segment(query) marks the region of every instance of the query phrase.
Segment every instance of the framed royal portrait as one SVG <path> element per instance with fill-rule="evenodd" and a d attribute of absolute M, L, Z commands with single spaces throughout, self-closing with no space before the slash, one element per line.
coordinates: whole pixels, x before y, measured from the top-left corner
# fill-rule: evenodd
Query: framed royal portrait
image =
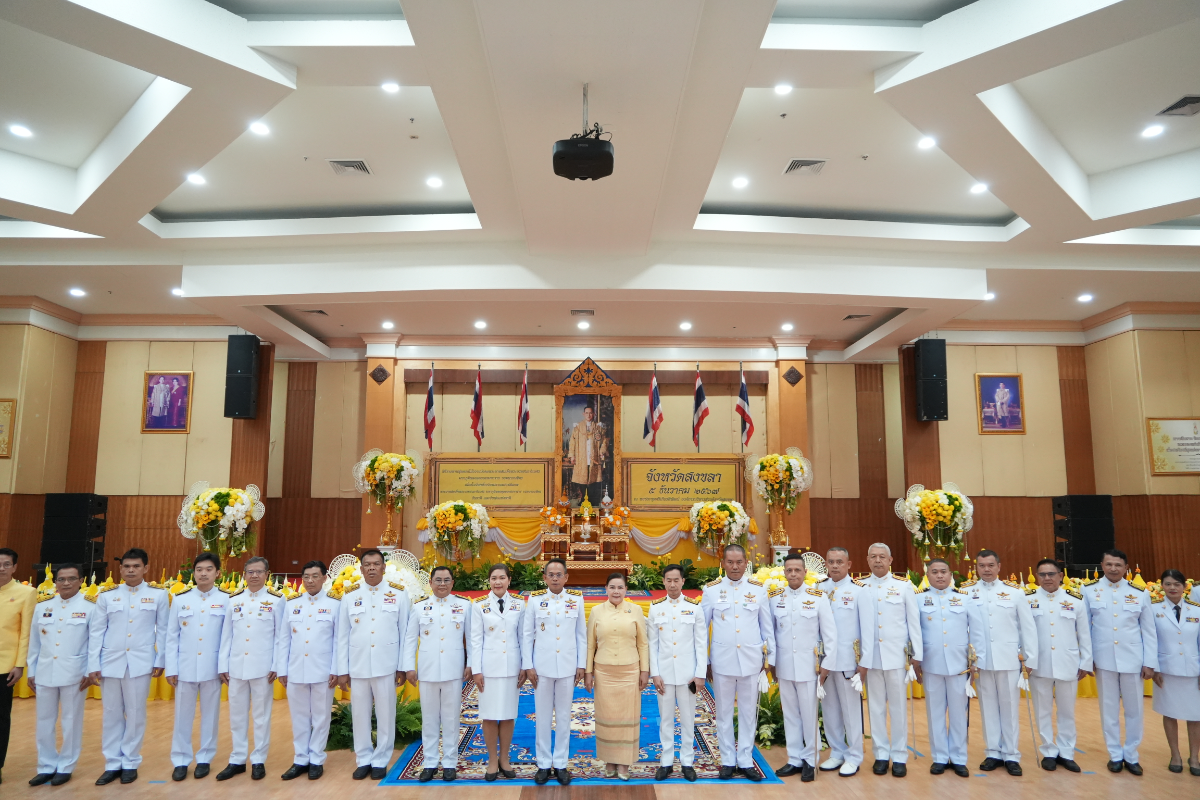
<path fill-rule="evenodd" d="M 977 403 L 978 427 L 980 435 L 1001 434 L 1025 434 L 1027 430 L 1027 423 L 1023 401 L 1022 375 L 1018 373 L 975 373 Z"/>
<path fill-rule="evenodd" d="M 13 399 L 0 399 L 0 458 L 11 458 L 12 452 L 12 444 L 14 440 L 14 431 L 16 420 L 16 407 L 17 401 Z"/>
<path fill-rule="evenodd" d="M 142 433 L 180 433 L 185 434 L 190 432 L 190 416 L 192 405 L 193 373 L 174 371 L 146 371 L 144 381 L 142 418 Z"/>
<path fill-rule="evenodd" d="M 606 494 L 615 504 L 620 496 L 621 468 L 621 387 L 588 357 L 560 384 L 555 387 L 555 430 L 559 432 L 556 458 L 557 490 L 559 494 L 565 491 L 573 506 L 578 506 L 585 497 L 597 508 Z"/>

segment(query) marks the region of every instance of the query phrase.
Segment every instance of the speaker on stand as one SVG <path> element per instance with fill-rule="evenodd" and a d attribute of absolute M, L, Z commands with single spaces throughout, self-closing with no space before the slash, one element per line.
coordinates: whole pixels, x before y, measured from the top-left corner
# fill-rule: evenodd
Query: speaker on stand
<path fill-rule="evenodd" d="M 95 574 L 100 581 L 106 577 L 105 548 L 107 497 L 88 493 L 52 493 L 46 495 L 43 523 L 43 536 L 41 546 L 41 563 L 34 566 L 37 572 L 42 572 L 47 564 L 76 563 L 81 565 L 84 580 Z"/>
<path fill-rule="evenodd" d="M 227 358 L 227 369 L 223 417 L 239 419 L 253 419 L 257 418 L 259 353 L 260 340 L 255 335 L 230 335 L 228 339 Z"/>
<path fill-rule="evenodd" d="M 1052 507 L 1054 515 L 1055 545 L 1055 558 L 1063 564 L 1071 577 L 1082 577 L 1085 571 L 1098 570 L 1102 561 L 1104 552 L 1115 547 L 1115 530 L 1111 495 L 1068 495 L 1052 498 Z"/>
<path fill-rule="evenodd" d="M 942 339 L 918 339 L 914 345 L 914 363 L 916 394 L 915 400 L 918 419 L 922 421 L 948 421 L 947 371 L 946 364 L 946 342 Z"/>

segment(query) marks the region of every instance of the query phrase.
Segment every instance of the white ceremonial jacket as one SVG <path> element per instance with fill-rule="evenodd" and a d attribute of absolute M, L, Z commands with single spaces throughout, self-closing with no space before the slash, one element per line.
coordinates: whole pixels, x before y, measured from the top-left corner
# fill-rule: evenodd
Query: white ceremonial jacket
<path fill-rule="evenodd" d="M 429 595 L 414 601 L 405 636 L 401 666 L 402 671 L 418 671 L 418 680 L 436 682 L 456 680 L 461 682 L 466 662 L 466 640 L 470 621 L 471 601 L 458 595 L 451 594 L 444 598 Z"/>
<path fill-rule="evenodd" d="M 989 583 L 982 581 L 968 581 L 960 587 L 980 610 L 987 652 L 981 652 L 976 667 L 983 670 L 1019 670 L 1022 664 L 1018 656 L 1023 651 L 1025 667 L 1035 670 L 1038 662 L 1038 638 L 1031 611 L 1021 585 L 997 579 Z"/>
<path fill-rule="evenodd" d="M 1114 585 L 1105 576 L 1083 587 L 1082 592 L 1090 621 L 1093 659 L 1096 668 L 1121 673 L 1137 673 L 1144 667 L 1158 670 L 1158 653 L 1156 629 L 1149 594 L 1123 579 Z"/>
<path fill-rule="evenodd" d="M 337 674 L 360 679 L 392 675 L 401 670 L 401 655 L 411 607 L 410 597 L 402 584 L 384 580 L 374 587 L 363 582 L 343 595 L 340 605 L 337 626 Z"/>
<path fill-rule="evenodd" d="M 153 668 L 165 667 L 166 636 L 168 627 L 169 595 L 165 590 L 155 588 L 145 581 L 133 589 L 124 584 L 100 591 L 97 597 L 95 617 L 90 626 L 90 639 L 88 663 L 89 672 L 99 671 L 103 677 L 119 678 L 147 676 Z"/>
<path fill-rule="evenodd" d="M 252 680 L 266 677 L 271 671 L 282 677 L 287 674 L 286 652 L 288 629 L 285 619 L 285 600 L 280 592 L 269 586 L 265 586 L 253 594 L 243 587 L 228 596 L 227 618 L 223 627 L 219 660 L 219 671 L 239 680 Z"/>
<path fill-rule="evenodd" d="M 770 593 L 770 603 L 775 626 L 774 632 L 776 653 L 775 661 L 776 675 L 778 679 L 802 682 L 815 680 L 818 676 L 815 651 L 820 641 L 826 654 L 821 660 L 821 666 L 829 670 L 838 649 L 836 626 L 828 599 L 820 589 L 803 585 L 798 589 L 784 588 Z"/>
<path fill-rule="evenodd" d="M 968 645 L 975 647 L 976 656 L 981 658 L 986 649 L 986 639 L 983 620 L 978 605 L 970 602 L 965 591 L 951 587 L 940 590 L 931 587 L 916 591 L 916 601 L 920 616 L 923 650 L 920 660 L 923 673 L 942 676 L 952 676 L 964 673 L 968 667 Z"/>
<path fill-rule="evenodd" d="M 858 660 L 856 645 L 861 649 L 861 630 L 871 622 L 866 617 L 867 604 L 860 602 L 858 596 L 863 587 L 848 575 L 836 583 L 828 578 L 823 579 L 817 586 L 829 600 L 837 633 L 837 649 L 833 652 L 826 646 L 828 669 L 849 674 L 856 669 Z"/>
<path fill-rule="evenodd" d="M 1076 680 L 1079 669 L 1090 673 L 1093 669 L 1090 625 L 1081 595 L 1060 587 L 1052 596 L 1039 587 L 1036 591 L 1026 596 L 1037 632 L 1039 668 L 1033 672 L 1038 677 L 1066 681 Z"/>
<path fill-rule="evenodd" d="M 1186 596 L 1181 601 L 1180 621 L 1176 621 L 1173 604 L 1168 599 L 1154 600 L 1152 605 L 1157 636 L 1158 671 L 1168 675 L 1194 678 L 1200 676 L 1200 604 Z"/>
<path fill-rule="evenodd" d="M 165 676 L 178 676 L 179 680 L 190 682 L 212 681 L 219 677 L 219 661 L 224 627 L 228 611 L 229 595 L 214 586 L 206 595 L 197 588 L 188 589 L 174 596 L 169 613 L 166 653 Z"/>
<path fill-rule="evenodd" d="M 68 600 L 63 600 L 57 595 L 37 603 L 31 624 L 27 660 L 27 677 L 34 679 L 38 687 L 62 687 L 78 685 L 87 672 L 90 628 L 96 612 L 96 604 L 81 591 Z"/>
<path fill-rule="evenodd" d="M 653 601 L 649 611 L 648 623 L 649 671 L 651 677 L 660 677 L 666 685 L 684 685 L 695 679 L 704 684 L 707 665 L 708 633 L 700 598 L 690 598 L 682 594 L 674 600 L 666 596 Z"/>
<path fill-rule="evenodd" d="M 521 650 L 523 669 L 536 669 L 538 677 L 555 678 L 574 677 L 576 670 L 586 667 L 587 634 L 583 596 L 579 591 L 563 589 L 558 595 L 544 589 L 532 592 L 523 614 Z"/>
<path fill-rule="evenodd" d="M 725 576 L 706 585 L 703 590 L 702 605 L 706 624 L 711 624 L 709 662 L 715 674 L 731 676 L 751 676 L 763 670 L 765 664 L 775 666 L 775 651 L 774 628 L 767 589 L 760 583 L 744 575 L 736 584 Z"/>
<path fill-rule="evenodd" d="M 916 599 L 915 588 L 907 579 L 890 574 L 879 577 L 870 575 L 862 581 L 862 589 L 856 599 L 865 606 L 862 613 L 861 647 L 862 653 L 859 665 L 871 669 L 901 669 L 907 666 L 905 648 L 911 642 L 913 652 L 919 657 L 923 652 L 919 614 Z"/>
<path fill-rule="evenodd" d="M 490 590 L 486 595 L 473 601 L 470 613 L 471 617 L 468 627 L 468 662 L 474 674 L 482 674 L 484 678 L 515 677 L 521 672 L 521 648 L 522 630 L 521 625 L 526 602 L 519 594 L 511 593 L 505 594 L 503 614 L 499 609 L 496 595 Z"/>
<path fill-rule="evenodd" d="M 285 619 L 286 633 L 280 658 L 286 666 L 289 684 L 306 684 L 327 683 L 330 676 L 338 674 L 336 660 L 337 629 L 340 606 L 340 601 L 325 591 L 319 591 L 315 596 L 304 590 L 301 594 L 288 600 L 285 609 Z"/>

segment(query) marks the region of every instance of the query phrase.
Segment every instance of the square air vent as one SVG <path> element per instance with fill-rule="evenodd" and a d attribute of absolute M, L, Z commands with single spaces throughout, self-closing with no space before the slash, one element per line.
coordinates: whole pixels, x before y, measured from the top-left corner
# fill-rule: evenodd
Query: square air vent
<path fill-rule="evenodd" d="M 1200 95 L 1186 96 L 1158 113 L 1157 116 L 1194 116 L 1200 113 Z"/>
<path fill-rule="evenodd" d="M 352 175 L 369 175 L 373 174 L 369 166 L 365 160 L 359 159 L 326 159 L 335 175 L 343 176 Z"/>
<path fill-rule="evenodd" d="M 592 309 L 572 309 L 570 312 L 572 316 L 580 316 L 591 317 L 595 316 L 595 311 Z"/>
<path fill-rule="evenodd" d="M 317 315 L 328 316 L 327 312 L 321 309 L 311 309 L 309 310 L 302 310 L 302 313 Z"/>
<path fill-rule="evenodd" d="M 802 158 L 793 158 L 786 166 L 782 174 L 787 175 L 791 174 L 816 176 L 820 174 L 826 163 L 826 159 Z"/>
<path fill-rule="evenodd" d="M 870 317 L 870 314 L 849 314 L 843 318 L 843 321 L 865 319 Z"/>

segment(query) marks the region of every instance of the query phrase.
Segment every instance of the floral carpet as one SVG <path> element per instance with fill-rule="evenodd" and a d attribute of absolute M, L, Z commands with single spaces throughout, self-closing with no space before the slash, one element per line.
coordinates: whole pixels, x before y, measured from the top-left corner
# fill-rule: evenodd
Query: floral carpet
<path fill-rule="evenodd" d="M 593 696 L 581 686 L 576 686 L 573 699 L 569 766 L 574 784 L 582 782 L 591 785 L 620 785 L 626 782 L 604 777 L 604 764 L 595 758 Z M 458 776 L 456 782 L 483 782 L 487 759 L 473 683 L 464 686 L 462 725 L 458 747 Z M 498 782 L 531 785 L 536 771 L 534 694 L 530 685 L 521 688 L 510 759 L 518 778 L 512 782 L 500 777 Z M 715 703 L 709 686 L 699 689 L 696 706 L 695 741 L 696 752 L 694 765 L 701 783 L 719 782 L 717 776 L 720 763 L 714 717 Z M 631 782 L 651 782 L 660 760 L 658 697 L 651 685 L 641 694 L 640 757 L 630 770 Z M 424 758 L 421 742 L 417 741 L 407 747 L 380 785 L 398 786 L 416 784 Z M 758 751 L 755 747 L 754 758 L 767 783 L 781 783 Z M 677 755 L 674 772 L 665 782 L 684 783 Z M 446 786 L 439 773 L 433 785 Z M 736 777 L 732 783 L 746 783 L 746 778 Z M 679 727 L 676 722 L 676 742 L 678 747 Z"/>

